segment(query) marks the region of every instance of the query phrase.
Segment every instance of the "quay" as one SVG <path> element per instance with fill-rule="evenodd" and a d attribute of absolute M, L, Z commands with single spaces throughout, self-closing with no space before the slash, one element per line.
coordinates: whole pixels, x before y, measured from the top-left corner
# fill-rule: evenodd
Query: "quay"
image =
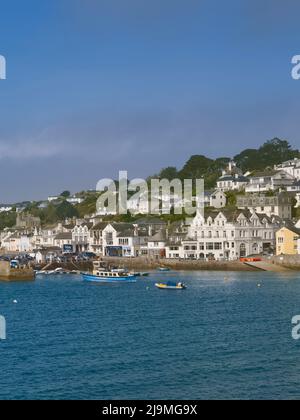
<path fill-rule="evenodd" d="M 231 271 L 242 272 L 257 272 L 261 271 L 278 272 L 284 272 L 294 270 L 300 270 L 300 264 L 297 266 L 288 265 L 284 260 L 283 264 L 279 259 L 264 260 L 256 262 L 226 261 L 210 261 L 190 260 L 152 259 L 140 257 L 131 258 L 119 257 L 101 257 L 101 261 L 110 266 L 125 268 L 134 271 L 143 271 L 156 270 L 161 267 L 165 267 L 175 271 L 222 271 L 227 272 Z M 53 270 L 60 268 L 70 271 L 78 270 L 78 272 L 85 271 L 91 271 L 93 266 L 91 261 L 89 262 L 63 263 L 51 263 L 44 267 L 35 267 L 40 270 Z"/>
<path fill-rule="evenodd" d="M 255 267 L 251 267 L 239 261 L 209 261 L 193 260 L 157 259 L 159 260 L 140 257 L 131 258 L 103 257 L 101 261 L 123 267 L 124 266 L 132 270 L 156 270 L 160 267 L 165 267 L 175 271 L 185 271 L 183 270 L 192 271 L 259 271 L 259 269 Z"/>
<path fill-rule="evenodd" d="M 255 268 L 262 271 L 278 272 L 282 272 L 291 271 L 290 269 L 282 265 L 275 264 L 273 261 L 273 263 L 269 261 L 257 261 L 253 262 L 247 262 L 243 264 L 250 266 L 249 267 Z"/>
<path fill-rule="evenodd" d="M 33 269 L 27 265 L 15 265 L 11 263 L 13 262 L 7 261 L 0 261 L 0 281 L 6 281 L 10 282 L 19 281 L 31 281 L 35 279 L 35 275 Z"/>

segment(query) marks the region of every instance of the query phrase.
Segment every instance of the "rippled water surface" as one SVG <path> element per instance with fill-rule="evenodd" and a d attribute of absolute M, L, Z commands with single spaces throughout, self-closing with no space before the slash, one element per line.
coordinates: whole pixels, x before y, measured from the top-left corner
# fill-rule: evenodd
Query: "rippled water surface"
<path fill-rule="evenodd" d="M 291 339 L 291 318 L 300 312 L 300 274 L 186 272 L 152 273 L 149 278 L 140 278 L 136 284 L 100 285 L 83 283 L 79 276 L 58 276 L 37 279 L 34 283 L 0 283 L 0 314 L 7 318 L 7 341 L 0 341 L 0 399 L 155 399 L 300 398 L 300 343 Z M 154 288 L 155 282 L 169 279 L 184 280 L 189 288 L 184 291 L 165 291 Z"/>

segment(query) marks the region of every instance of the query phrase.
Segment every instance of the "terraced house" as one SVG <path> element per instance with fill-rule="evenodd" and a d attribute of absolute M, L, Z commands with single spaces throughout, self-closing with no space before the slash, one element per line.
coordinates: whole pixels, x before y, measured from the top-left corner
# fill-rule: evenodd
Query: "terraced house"
<path fill-rule="evenodd" d="M 89 250 L 89 246 L 90 230 L 92 228 L 93 224 L 92 222 L 77 222 L 75 227 L 73 228 L 72 233 L 72 242 L 74 249 L 75 252 L 84 252 Z"/>
<path fill-rule="evenodd" d="M 264 214 L 260 214 L 252 213 L 247 210 L 237 210 L 233 211 L 223 210 L 225 211 L 208 213 L 203 217 L 200 213 L 195 217 L 191 225 L 186 239 L 182 241 L 182 246 L 179 252 L 180 257 L 188 259 L 204 259 L 227 260 L 233 260 L 251 255 L 256 255 L 266 251 L 271 252 L 275 249 L 276 239 L 275 234 L 279 227 L 279 222 L 277 217 L 271 218 Z"/>
<path fill-rule="evenodd" d="M 248 209 L 254 212 L 261 214 L 265 214 L 270 217 L 277 216 L 283 219 L 292 219 L 292 210 L 294 197 L 292 194 L 285 192 L 281 192 L 273 196 L 269 196 L 265 194 L 252 194 L 242 195 L 237 197 L 237 207 L 240 209 Z"/>
<path fill-rule="evenodd" d="M 276 255 L 295 255 L 299 254 L 300 229 L 292 225 L 286 225 L 276 232 Z"/>
<path fill-rule="evenodd" d="M 133 257 L 138 255 L 139 245 L 139 240 L 137 227 L 130 223 L 110 223 L 104 228 L 102 233 L 103 249 L 103 255 L 107 256 L 126 257 Z"/>
<path fill-rule="evenodd" d="M 104 254 L 103 247 L 103 232 L 109 223 L 107 222 L 97 222 L 99 223 L 94 223 L 90 230 L 89 235 L 89 251 L 101 256 L 105 255 Z"/>

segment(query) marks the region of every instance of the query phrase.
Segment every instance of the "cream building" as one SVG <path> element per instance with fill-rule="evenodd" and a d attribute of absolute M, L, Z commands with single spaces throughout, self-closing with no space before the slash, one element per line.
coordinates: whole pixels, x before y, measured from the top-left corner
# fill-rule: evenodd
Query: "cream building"
<path fill-rule="evenodd" d="M 285 226 L 276 232 L 276 255 L 297 255 L 298 253 L 298 242 L 300 238 L 300 229 L 297 228 L 293 226 Z"/>

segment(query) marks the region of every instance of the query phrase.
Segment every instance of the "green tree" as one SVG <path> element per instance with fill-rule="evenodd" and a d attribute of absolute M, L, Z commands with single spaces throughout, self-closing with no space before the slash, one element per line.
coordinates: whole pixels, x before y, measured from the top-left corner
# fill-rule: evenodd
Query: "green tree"
<path fill-rule="evenodd" d="M 294 150 L 287 140 L 281 140 L 278 138 L 273 138 L 275 139 L 266 142 L 258 149 L 247 149 L 242 152 L 238 155 L 234 157 L 234 159 L 239 167 L 244 171 L 263 170 L 269 167 L 273 168 L 274 166 L 282 162 L 296 158 L 299 158 L 300 156 L 299 150 Z"/>
<path fill-rule="evenodd" d="M 179 175 L 176 167 L 168 167 L 163 169 L 162 169 L 160 173 L 159 174 L 159 178 L 162 179 L 167 179 L 170 181 L 179 177 L 177 176 Z"/>
<path fill-rule="evenodd" d="M 67 218 L 78 217 L 79 215 L 79 213 L 77 209 L 72 205 L 66 201 L 64 201 L 56 207 L 56 214 L 59 220 L 63 220 Z"/>
<path fill-rule="evenodd" d="M 80 217 L 84 217 L 85 215 L 92 214 L 96 212 L 96 204 L 98 199 L 100 195 L 100 193 L 89 193 L 88 195 L 83 202 L 77 205 L 76 208 L 78 212 Z"/>
<path fill-rule="evenodd" d="M 12 211 L 8 212 L 4 212 L 0 213 L 0 230 L 2 230 L 5 228 L 10 228 L 16 225 L 16 213 L 15 211 Z"/>
<path fill-rule="evenodd" d="M 183 168 L 179 173 L 180 177 L 183 179 L 190 179 L 194 178 L 195 179 L 199 179 L 203 177 L 208 173 L 210 173 L 210 170 L 213 164 L 214 164 L 214 160 L 208 158 L 202 155 L 193 155 L 186 163 Z"/>
<path fill-rule="evenodd" d="M 52 224 L 57 222 L 58 221 L 58 217 L 56 212 L 56 208 L 51 202 L 47 207 L 47 208 L 43 210 L 42 215 L 42 221 L 47 224 Z"/>
<path fill-rule="evenodd" d="M 71 195 L 70 191 L 66 190 L 67 191 L 63 191 L 60 196 L 64 198 L 69 198 Z"/>
<path fill-rule="evenodd" d="M 227 193 L 226 191 L 227 202 L 227 206 L 230 207 L 236 207 L 237 201 L 237 193 L 233 191 L 228 191 Z"/>

